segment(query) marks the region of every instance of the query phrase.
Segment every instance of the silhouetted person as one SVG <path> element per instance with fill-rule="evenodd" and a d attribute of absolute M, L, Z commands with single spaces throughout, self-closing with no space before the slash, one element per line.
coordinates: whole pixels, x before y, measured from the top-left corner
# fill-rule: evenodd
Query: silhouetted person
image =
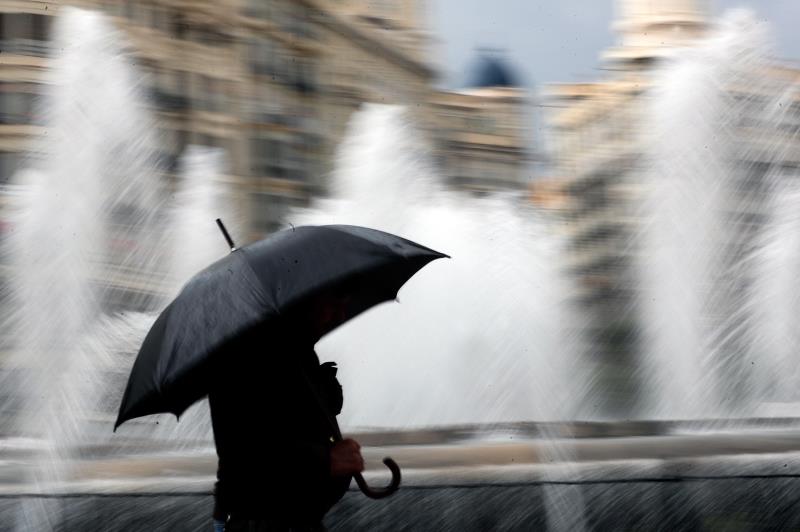
<path fill-rule="evenodd" d="M 255 331 L 232 344 L 220 357 L 220 369 L 214 372 L 215 383 L 209 396 L 213 430 L 219 460 L 215 493 L 214 521 L 227 521 L 225 531 L 311 531 L 324 530 L 321 523 L 325 514 L 344 494 L 354 473 L 361 472 L 364 467 L 359 445 L 353 439 L 333 443 L 337 429 L 335 417 L 342 407 L 342 390 L 336 378 L 336 366 L 330 363 L 320 365 L 313 347 L 325 325 L 340 318 L 342 307 L 338 300 L 322 297 L 317 299 L 301 317 L 285 321 L 267 331 Z"/>

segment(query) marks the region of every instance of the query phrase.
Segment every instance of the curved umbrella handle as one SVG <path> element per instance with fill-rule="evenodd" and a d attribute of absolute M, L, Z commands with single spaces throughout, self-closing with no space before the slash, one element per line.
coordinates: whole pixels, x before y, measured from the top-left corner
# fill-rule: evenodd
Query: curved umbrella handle
<path fill-rule="evenodd" d="M 386 457 L 382 462 L 391 470 L 392 478 L 390 484 L 384 488 L 380 488 L 374 489 L 369 487 L 361 474 L 357 473 L 354 477 L 359 488 L 367 497 L 374 499 L 381 499 L 389 496 L 397 490 L 401 481 L 401 472 L 399 467 L 392 458 Z"/>

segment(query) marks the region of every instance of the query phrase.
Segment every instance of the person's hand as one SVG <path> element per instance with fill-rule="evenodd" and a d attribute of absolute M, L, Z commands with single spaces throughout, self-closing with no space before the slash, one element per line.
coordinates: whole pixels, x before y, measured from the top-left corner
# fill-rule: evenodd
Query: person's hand
<path fill-rule="evenodd" d="M 364 461 L 360 451 L 360 446 L 355 440 L 349 439 L 345 439 L 334 444 L 330 451 L 330 456 L 331 472 L 332 476 L 349 476 L 364 471 Z"/>

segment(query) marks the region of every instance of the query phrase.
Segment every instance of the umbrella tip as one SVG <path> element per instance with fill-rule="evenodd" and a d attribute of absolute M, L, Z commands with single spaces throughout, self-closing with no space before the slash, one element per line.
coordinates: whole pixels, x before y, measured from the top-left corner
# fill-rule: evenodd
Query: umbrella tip
<path fill-rule="evenodd" d="M 236 247 L 233 241 L 223 223 L 221 219 L 217 217 L 216 222 L 219 228 L 227 242 L 231 250 L 231 251 L 235 251 Z"/>

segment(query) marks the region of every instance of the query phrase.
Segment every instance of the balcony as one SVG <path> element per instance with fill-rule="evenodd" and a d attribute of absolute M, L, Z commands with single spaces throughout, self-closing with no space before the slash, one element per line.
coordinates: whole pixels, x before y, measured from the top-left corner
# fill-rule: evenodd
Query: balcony
<path fill-rule="evenodd" d="M 0 51 L 6 54 L 10 54 L 37 57 L 45 57 L 49 54 L 50 48 L 50 43 L 46 41 L 31 39 L 16 38 L 12 39 L 0 40 Z"/>

